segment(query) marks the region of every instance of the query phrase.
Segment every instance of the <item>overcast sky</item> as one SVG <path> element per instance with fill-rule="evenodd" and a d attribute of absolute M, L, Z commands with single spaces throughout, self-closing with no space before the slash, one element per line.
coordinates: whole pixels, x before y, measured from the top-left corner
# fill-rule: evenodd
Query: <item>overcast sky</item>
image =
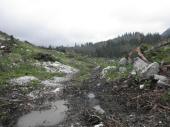
<path fill-rule="evenodd" d="M 145 33 L 152 32 L 157 32 L 161 33 L 170 26 L 170 0 L 0 0 L 0 30 L 6 32 L 24 40 L 27 40 L 35 44 L 42 45 L 74 45 L 75 42 L 79 43 L 90 42 L 95 42 L 110 39 L 122 34 L 126 32 L 133 32 L 137 31 Z"/>

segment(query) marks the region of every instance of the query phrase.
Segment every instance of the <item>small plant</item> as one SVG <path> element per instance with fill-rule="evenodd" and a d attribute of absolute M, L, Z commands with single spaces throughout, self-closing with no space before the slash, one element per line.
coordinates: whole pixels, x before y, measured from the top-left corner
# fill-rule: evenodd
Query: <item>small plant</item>
<path fill-rule="evenodd" d="M 41 61 L 48 61 L 55 62 L 56 61 L 55 56 L 54 58 L 51 54 L 43 53 L 38 53 L 33 56 L 34 58 L 35 59 Z"/>

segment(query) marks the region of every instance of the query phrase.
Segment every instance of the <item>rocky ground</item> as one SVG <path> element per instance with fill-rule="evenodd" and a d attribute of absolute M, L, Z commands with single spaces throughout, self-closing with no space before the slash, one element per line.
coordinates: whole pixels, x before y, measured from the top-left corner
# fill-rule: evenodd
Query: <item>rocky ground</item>
<path fill-rule="evenodd" d="M 2 124 L 5 126 L 14 127 L 12 126 L 19 127 L 27 127 L 44 126 L 48 126 L 55 125 L 59 122 L 63 120 L 66 115 L 64 114 L 67 110 L 67 106 L 64 105 L 68 102 L 64 100 L 63 93 L 64 86 L 80 71 L 76 69 L 58 62 L 42 62 L 44 63 L 39 63 L 35 65 L 44 67 L 47 71 L 51 73 L 60 72 L 64 73 L 64 77 L 62 77 L 54 76 L 53 78 L 45 80 L 40 80 L 37 78 L 33 76 L 24 76 L 16 78 L 9 80 L 9 83 L 11 87 L 6 93 L 5 98 L 0 98 L 1 101 L 6 101 L 7 105 L 1 106 L 1 111 L 9 114 L 8 119 L 4 120 Z M 40 88 L 34 90 L 34 89 L 30 90 L 30 93 L 26 94 L 24 94 L 19 90 L 21 89 L 25 89 L 29 89 L 29 85 L 33 81 L 40 84 Z"/>
<path fill-rule="evenodd" d="M 65 127 L 69 126 L 80 127 L 122 127 L 169 127 L 170 123 L 170 105 L 169 101 L 165 101 L 161 98 L 167 94 L 167 88 L 163 87 L 157 87 L 155 81 L 150 82 L 150 79 L 144 80 L 139 80 L 132 76 L 127 79 L 121 79 L 114 81 L 107 82 L 106 80 L 100 78 L 100 69 L 94 69 L 91 78 L 83 83 L 80 87 L 75 87 L 72 85 L 68 85 L 65 90 L 66 98 L 68 98 L 69 106 L 67 119 L 59 125 Z M 151 83 L 147 86 L 143 90 L 139 86 L 145 82 Z"/>
<path fill-rule="evenodd" d="M 145 62 L 138 58 L 134 64 L 134 69 L 141 71 L 142 66 L 146 66 L 145 68 L 152 67 L 141 73 L 144 78 L 136 75 L 137 71 L 134 73 L 129 73 L 128 78 L 121 78 L 114 80 L 106 80 L 103 76 L 103 74 L 107 73 L 107 69 L 103 69 L 99 66 L 92 70 L 90 78 L 81 82 L 77 82 L 76 78 L 78 70 L 66 65 L 63 65 L 57 62 L 52 64 L 49 62 L 35 65 L 42 66 L 52 73 L 56 71 L 60 71 L 66 74 L 64 77 L 54 77 L 50 79 L 38 82 L 44 86 L 36 90 L 33 90 L 25 96 L 21 94 L 19 85 L 28 89 L 28 84 L 31 80 L 38 81 L 37 77 L 25 76 L 10 80 L 13 84 L 9 90 L 12 89 L 13 93 L 6 95 L 9 97 L 0 99 L 9 103 L 10 103 L 9 107 L 3 106 L 5 111 L 8 107 L 11 117 L 2 124 L 5 126 L 14 127 L 169 127 L 170 123 L 170 113 L 169 88 L 167 80 L 169 79 L 167 71 L 158 73 L 157 68 L 152 68 L 153 63 L 146 65 Z M 111 69 L 116 67 L 106 67 Z M 161 85 L 159 81 L 163 81 Z"/>
<path fill-rule="evenodd" d="M 0 127 L 81 127 L 169 127 L 170 123 L 170 73 L 169 64 L 165 65 L 170 59 L 168 56 L 167 52 L 170 48 L 161 49 L 160 53 L 156 51 L 147 55 L 152 58 L 151 62 L 146 61 L 136 56 L 133 61 L 128 61 L 125 57 L 119 60 L 113 60 L 94 58 L 68 53 L 61 53 L 54 50 L 43 49 L 32 45 L 27 42 L 21 42 L 15 39 L 3 40 L 1 39 L 0 75 Z M 162 56 L 164 56 L 163 60 L 167 60 L 162 62 Z"/>

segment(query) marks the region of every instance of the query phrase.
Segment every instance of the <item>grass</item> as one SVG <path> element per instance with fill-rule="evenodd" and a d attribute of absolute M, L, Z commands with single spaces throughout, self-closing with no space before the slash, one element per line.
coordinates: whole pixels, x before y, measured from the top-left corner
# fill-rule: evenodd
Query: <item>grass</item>
<path fill-rule="evenodd" d="M 148 59 L 149 60 L 153 62 L 154 61 L 158 62 L 159 64 L 162 60 L 163 61 L 166 63 L 170 63 L 170 46 L 168 45 L 169 46 L 162 47 L 153 51 L 146 53 L 145 54 L 145 55 Z"/>
<path fill-rule="evenodd" d="M 17 41 L 14 47 L 13 45 L 12 52 L 10 53 L 0 57 L 0 86 L 6 84 L 6 82 L 10 79 L 18 77 L 27 75 L 32 76 L 34 76 L 42 80 L 48 79 L 55 76 L 63 76 L 64 74 L 60 72 L 52 73 L 47 72 L 44 68 L 39 67 L 32 65 L 37 61 L 33 59 L 33 55 L 40 52 L 44 52 L 45 50 L 38 47 L 32 45 L 28 43 L 18 41 L 18 43 Z"/>
<path fill-rule="evenodd" d="M 62 53 L 55 50 L 40 48 L 25 42 L 17 41 L 16 40 L 14 45 L 13 43 L 12 49 L 12 53 L 8 54 L 6 54 L 6 56 L 0 58 L 0 72 L 1 70 L 0 77 L 0 83 L 1 81 L 3 85 L 5 81 L 6 81 L 12 78 L 28 75 L 34 76 L 40 79 L 41 80 L 48 79 L 54 76 L 63 76 L 63 74 L 61 73 L 52 73 L 46 72 L 45 68 L 37 67 L 33 66 L 33 64 L 37 62 L 34 58 L 37 54 L 49 54 L 49 56 L 53 58 L 57 61 L 67 65 L 71 66 L 80 70 L 79 75 L 76 79 L 81 82 L 82 81 L 89 78 L 91 73 L 92 68 L 97 67 L 95 66 L 100 66 L 104 68 L 108 66 L 115 66 L 119 67 L 116 60 L 112 60 L 103 58 L 91 58 L 87 56 L 83 56 L 79 54 L 71 53 Z M 128 75 L 125 73 L 112 72 L 108 74 L 108 78 L 112 79 Z"/>
<path fill-rule="evenodd" d="M 108 72 L 106 75 L 106 79 L 110 80 L 114 80 L 122 78 L 124 78 L 128 77 L 129 74 L 132 70 L 132 65 L 130 64 L 123 66 L 124 67 L 128 70 L 124 72 L 123 73 L 119 72 L 119 67 L 121 67 L 118 63 L 116 67 L 117 67 L 117 70 L 113 70 Z M 115 64 L 114 65 L 115 67 Z"/>
<path fill-rule="evenodd" d="M 67 65 L 71 66 L 80 70 L 77 80 L 82 81 L 88 78 L 90 75 L 92 68 L 93 68 L 99 64 L 97 63 L 104 63 L 104 60 L 95 58 L 95 59 L 84 56 L 78 54 L 70 53 L 62 53 L 55 50 L 47 49 L 42 48 L 34 46 L 28 43 L 19 41 L 20 40 L 15 40 L 15 44 L 9 43 L 10 47 L 12 47 L 12 52 L 8 54 L 5 54 L 5 56 L 0 57 L 0 72 L 1 70 L 0 77 L 0 85 L 5 84 L 9 79 L 27 75 L 34 76 L 42 80 L 48 79 L 54 76 L 63 76 L 63 74 L 61 73 L 52 73 L 46 72 L 45 68 L 37 67 L 36 67 L 32 65 L 38 61 L 33 58 L 38 54 L 48 54 L 52 57 L 57 61 Z M 104 66 L 104 64 L 101 65 Z"/>
<path fill-rule="evenodd" d="M 8 83 L 10 79 L 15 78 L 22 76 L 28 75 L 29 76 L 34 76 L 41 80 L 49 79 L 55 76 L 64 76 L 64 74 L 60 72 L 52 73 L 47 72 L 45 69 L 37 66 L 34 66 L 34 62 L 35 63 L 39 61 L 35 60 L 34 56 L 40 53 L 44 54 L 48 54 L 57 61 L 62 63 L 76 68 L 80 70 L 79 76 L 78 76 L 77 80 L 81 82 L 89 77 L 91 72 L 92 68 L 96 66 L 97 65 L 93 63 L 93 59 L 85 56 L 83 56 L 76 54 L 64 53 L 58 52 L 54 50 L 45 49 L 34 46 L 28 43 L 18 41 L 14 44 L 11 45 L 13 45 L 10 53 L 5 54 L 5 55 L 0 57 L 0 96 L 2 97 L 6 97 L 13 89 L 17 89 L 18 92 L 24 95 L 25 95 L 32 91 L 37 89 L 41 89 L 42 85 L 41 86 L 40 81 L 32 81 L 26 86 L 19 86 L 11 85 Z M 8 121 L 9 115 L 4 108 L 0 114 L 0 121 Z M 5 102 L 0 102 L 0 108 L 1 110 L 1 105 L 5 105 Z"/>

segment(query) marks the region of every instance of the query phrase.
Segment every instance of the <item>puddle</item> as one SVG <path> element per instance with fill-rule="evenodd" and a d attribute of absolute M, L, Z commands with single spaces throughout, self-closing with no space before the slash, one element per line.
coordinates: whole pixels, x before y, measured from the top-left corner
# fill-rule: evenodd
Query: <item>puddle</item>
<path fill-rule="evenodd" d="M 57 124 L 62 121 L 65 117 L 66 116 L 65 112 L 67 111 L 66 101 L 62 100 L 57 100 L 59 101 L 54 102 L 52 105 L 51 109 L 47 110 L 39 111 L 33 111 L 23 116 L 18 120 L 17 125 L 16 127 L 33 127 L 48 126 L 52 126 Z"/>
<path fill-rule="evenodd" d="M 89 99 L 94 99 L 95 97 L 96 96 L 92 93 L 89 93 L 88 96 Z"/>

